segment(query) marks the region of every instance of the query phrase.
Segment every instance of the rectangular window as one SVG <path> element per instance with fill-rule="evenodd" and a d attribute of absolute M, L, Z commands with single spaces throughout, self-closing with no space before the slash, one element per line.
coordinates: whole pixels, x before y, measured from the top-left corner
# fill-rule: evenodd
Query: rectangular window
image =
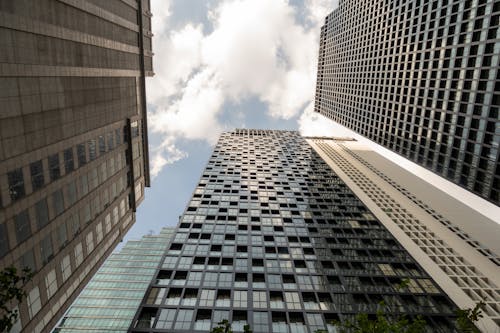
<path fill-rule="evenodd" d="M 20 266 L 23 268 L 29 268 L 32 272 L 36 271 L 36 267 L 35 260 L 34 256 L 33 249 L 30 249 L 23 254 L 20 259 Z"/>
<path fill-rule="evenodd" d="M 61 175 L 60 168 L 59 154 L 55 154 L 51 155 L 48 157 L 49 169 L 50 181 L 54 181 L 61 177 L 59 176 Z"/>
<path fill-rule="evenodd" d="M 71 256 L 67 255 L 62 259 L 61 264 L 61 268 L 62 278 L 63 282 L 67 280 L 71 274 L 71 270 L 70 257 Z"/>
<path fill-rule="evenodd" d="M 67 238 L 67 230 L 66 225 L 67 224 L 63 223 L 57 227 L 57 243 L 60 249 L 64 248 L 66 245 L 68 239 Z"/>
<path fill-rule="evenodd" d="M 177 316 L 175 323 L 175 327 L 173 328 L 180 330 L 189 330 L 191 325 L 192 319 L 193 321 L 194 310 L 180 309 Z"/>
<path fill-rule="evenodd" d="M 174 319 L 176 311 L 175 309 L 161 309 L 155 328 L 166 329 L 171 329 L 174 322 Z"/>
<path fill-rule="evenodd" d="M 48 224 L 49 220 L 48 209 L 47 204 L 47 200 L 44 198 L 36 203 L 35 206 L 36 219 L 38 228 L 41 229 Z"/>
<path fill-rule="evenodd" d="M 7 236 L 7 232 L 5 224 L 0 224 L 0 258 L 1 258 L 9 252 L 9 245 Z"/>
<path fill-rule="evenodd" d="M 210 330 L 211 318 L 212 313 L 211 310 L 205 310 L 201 309 L 197 311 L 196 319 L 194 325 L 194 330 L 208 331 Z"/>
<path fill-rule="evenodd" d="M 32 190 L 35 191 L 43 187 L 44 183 L 43 165 L 41 160 L 40 160 L 30 164 L 30 169 L 32 186 Z"/>
<path fill-rule="evenodd" d="M 137 137 L 139 136 L 139 132 L 138 121 L 132 121 L 130 127 L 131 125 L 131 132 L 132 138 Z"/>
<path fill-rule="evenodd" d="M 112 132 L 107 134 L 108 140 L 108 151 L 110 151 L 114 149 L 114 137 Z"/>
<path fill-rule="evenodd" d="M 53 252 L 51 236 L 50 234 L 44 238 L 40 243 L 40 250 L 42 262 L 42 265 L 44 265 L 50 261 L 53 257 Z"/>
<path fill-rule="evenodd" d="M 235 292 L 234 290 L 234 295 L 233 299 L 234 299 L 233 305 L 234 307 L 238 307 L 247 308 L 248 304 L 247 303 L 247 291 L 242 291 L 236 290 Z"/>
<path fill-rule="evenodd" d="M 18 244 L 22 242 L 28 238 L 31 234 L 31 228 L 30 223 L 29 214 L 27 210 L 25 210 L 14 216 L 14 221 L 15 225 L 16 239 Z"/>
<path fill-rule="evenodd" d="M 115 131 L 116 143 L 117 147 L 118 146 L 122 144 L 122 140 L 121 129 L 117 128 Z"/>
<path fill-rule="evenodd" d="M 200 297 L 199 306 L 202 306 L 211 307 L 214 305 L 215 295 L 215 290 L 202 289 Z"/>
<path fill-rule="evenodd" d="M 91 161 L 95 160 L 97 155 L 96 148 L 96 140 L 94 139 L 88 141 L 89 153 L 89 160 Z"/>
<path fill-rule="evenodd" d="M 285 292 L 285 296 L 286 304 L 288 309 L 292 309 L 299 310 L 303 308 L 301 306 L 299 294 L 296 292 Z"/>
<path fill-rule="evenodd" d="M 66 187 L 67 197 L 67 202 L 68 206 L 70 206 L 74 204 L 76 202 L 77 198 L 76 185 L 74 180 L 69 183 L 68 183 Z"/>
<path fill-rule="evenodd" d="M 86 237 L 87 254 L 89 254 L 93 251 L 94 247 L 94 243 L 93 234 L 92 232 L 89 232 Z"/>
<path fill-rule="evenodd" d="M 67 148 L 69 149 L 64 150 L 63 155 L 64 159 L 65 173 L 67 174 L 73 171 L 74 170 L 74 166 L 73 149 L 71 148 Z"/>
<path fill-rule="evenodd" d="M 61 189 L 57 190 L 52 194 L 52 196 L 53 209 L 55 216 L 56 216 L 60 215 L 64 210 L 64 205 L 63 194 Z"/>
<path fill-rule="evenodd" d="M 38 312 L 41 308 L 41 306 L 40 295 L 38 286 L 36 286 L 29 292 L 27 298 L 29 315 L 30 319 L 34 317 Z"/>
<path fill-rule="evenodd" d="M 253 314 L 254 320 L 254 324 L 252 328 L 254 332 L 259 333 L 268 332 L 270 331 L 268 321 L 268 313 L 266 312 L 254 312 Z"/>
<path fill-rule="evenodd" d="M 86 164 L 87 163 L 86 148 L 85 144 L 83 143 L 77 145 L 77 155 L 79 167 L 80 167 Z"/>
<path fill-rule="evenodd" d="M 45 277 L 45 282 L 47 293 L 47 297 L 50 299 L 57 291 L 57 282 L 55 269 L 52 269 Z"/>
<path fill-rule="evenodd" d="M 75 262 L 75 266 L 78 266 L 82 263 L 83 259 L 83 247 L 81 242 L 76 245 L 74 250 Z"/>
<path fill-rule="evenodd" d="M 253 307 L 256 308 L 267 308 L 267 296 L 265 291 L 254 291 L 253 294 Z"/>
<path fill-rule="evenodd" d="M 105 137 L 102 135 L 101 134 L 98 138 L 99 153 L 102 154 L 106 152 L 106 148 Z"/>
<path fill-rule="evenodd" d="M 103 238 L 103 233 L 102 222 L 99 222 L 96 227 L 96 235 L 97 243 L 100 243 Z"/>
<path fill-rule="evenodd" d="M 23 173 L 21 168 L 8 172 L 7 176 L 8 176 L 9 193 L 12 201 L 18 200 L 19 199 L 25 196 L 25 191 Z"/>

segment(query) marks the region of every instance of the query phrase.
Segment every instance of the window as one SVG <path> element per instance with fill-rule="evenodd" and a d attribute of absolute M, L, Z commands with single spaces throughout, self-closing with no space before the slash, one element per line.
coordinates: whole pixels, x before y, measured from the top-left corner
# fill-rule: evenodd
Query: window
<path fill-rule="evenodd" d="M 41 308 L 41 306 L 40 295 L 38 286 L 36 286 L 29 292 L 27 298 L 29 315 L 30 319 L 34 317 L 38 312 Z"/>
<path fill-rule="evenodd" d="M 96 235 L 97 243 L 100 243 L 103 238 L 103 233 L 102 222 L 99 222 L 96 227 Z"/>
<path fill-rule="evenodd" d="M 146 303 L 149 304 L 153 304 L 157 305 L 161 304 L 163 297 L 165 294 L 166 289 L 164 288 L 151 288 L 151 289 L 146 299 Z"/>
<path fill-rule="evenodd" d="M 215 287 L 217 284 L 217 273 L 207 272 L 205 275 L 203 286 Z"/>
<path fill-rule="evenodd" d="M 7 236 L 7 232 L 5 224 L 0 224 L 0 258 L 1 258 L 8 253 L 9 249 L 9 245 Z"/>
<path fill-rule="evenodd" d="M 215 297 L 215 290 L 206 289 L 202 289 L 200 297 L 199 306 L 201 306 L 212 307 L 214 303 Z"/>
<path fill-rule="evenodd" d="M 106 152 L 106 150 L 105 137 L 102 135 L 101 134 L 98 138 L 99 153 L 102 154 Z"/>
<path fill-rule="evenodd" d="M 202 273 L 200 272 L 189 272 L 188 277 L 187 284 L 192 285 L 199 286 L 201 283 Z"/>
<path fill-rule="evenodd" d="M 254 312 L 253 314 L 254 320 L 254 324 L 252 328 L 256 333 L 265 332 L 269 332 L 268 316 L 268 312 Z"/>
<path fill-rule="evenodd" d="M 53 269 L 46 275 L 45 279 L 45 283 L 47 291 L 47 297 L 50 298 L 57 292 L 57 282 L 55 269 Z"/>
<path fill-rule="evenodd" d="M 42 263 L 44 265 L 48 262 L 53 258 L 53 252 L 51 236 L 50 234 L 44 238 L 40 243 L 40 248 Z"/>
<path fill-rule="evenodd" d="M 161 309 L 160 314 L 158 318 L 158 322 L 157 322 L 155 327 L 157 328 L 166 329 L 171 329 L 173 324 L 176 311 L 175 309 Z"/>
<path fill-rule="evenodd" d="M 77 155 L 79 167 L 80 167 L 86 164 L 87 162 L 86 152 L 86 148 L 84 143 L 77 145 Z"/>
<path fill-rule="evenodd" d="M 267 299 L 266 292 L 262 291 L 254 291 L 253 294 L 253 307 L 256 308 L 267 308 Z"/>
<path fill-rule="evenodd" d="M 108 151 L 113 150 L 114 148 L 114 138 L 113 133 L 109 133 L 107 134 L 108 138 Z"/>
<path fill-rule="evenodd" d="M 96 159 L 96 140 L 94 139 L 88 141 L 89 151 L 89 160 L 92 161 Z"/>
<path fill-rule="evenodd" d="M 184 330 L 189 330 L 190 328 L 194 313 L 194 310 L 183 309 L 179 309 L 177 317 L 175 323 L 175 329 Z"/>
<path fill-rule="evenodd" d="M 69 206 L 73 205 L 76 201 L 77 200 L 76 187 L 75 181 L 74 180 L 69 183 L 68 183 L 66 187 L 67 195 L 67 202 L 68 206 Z"/>
<path fill-rule="evenodd" d="M 57 246 L 61 249 L 66 246 L 67 240 L 67 230 L 66 225 L 67 224 L 63 223 L 57 227 L 57 235 L 56 233 L 57 241 Z"/>
<path fill-rule="evenodd" d="M 309 313 L 307 313 L 306 316 L 308 324 L 308 326 L 311 330 L 312 331 L 321 330 L 319 329 L 324 329 L 325 325 L 323 318 L 321 314 Z"/>
<path fill-rule="evenodd" d="M 231 287 L 232 285 L 232 273 L 220 273 L 219 276 L 219 282 L 218 286 L 221 287 Z"/>
<path fill-rule="evenodd" d="M 83 247 L 81 242 L 76 245 L 74 250 L 75 260 L 75 265 L 78 266 L 82 263 L 83 259 Z"/>
<path fill-rule="evenodd" d="M 184 295 L 184 296 L 182 299 L 182 306 L 195 306 L 197 298 L 198 293 L 198 289 L 186 289 Z"/>
<path fill-rule="evenodd" d="M 47 202 L 45 198 L 36 203 L 35 206 L 36 218 L 37 224 L 39 229 L 41 229 L 46 225 L 48 224 L 49 220 L 47 204 Z"/>
<path fill-rule="evenodd" d="M 23 268 L 29 268 L 32 272 L 36 271 L 36 267 L 34 254 L 33 253 L 33 249 L 29 249 L 21 256 L 20 261 L 20 266 Z"/>
<path fill-rule="evenodd" d="M 196 319 L 194 325 L 194 330 L 208 331 L 210 330 L 211 318 L 212 313 L 211 310 L 205 310 L 201 309 L 197 311 Z"/>
<path fill-rule="evenodd" d="M 182 289 L 176 288 L 171 288 L 169 291 L 169 292 L 165 301 L 166 306 L 167 305 L 171 305 L 176 306 L 180 304 Z M 150 302 L 148 302 L 151 304 L 154 304 Z M 154 288 L 152 289 L 156 289 L 158 288 Z"/>
<path fill-rule="evenodd" d="M 14 201 L 24 197 L 25 193 L 23 173 L 21 168 L 8 172 L 7 176 L 8 176 L 9 193 L 12 201 Z"/>
<path fill-rule="evenodd" d="M 52 194 L 53 209 L 55 216 L 57 216 L 61 214 L 64 210 L 64 205 L 63 194 L 61 189 L 57 190 Z"/>
<path fill-rule="evenodd" d="M 92 232 L 89 232 L 86 237 L 87 254 L 89 254 L 93 251 L 94 247 L 94 243 L 93 234 Z"/>
<path fill-rule="evenodd" d="M 56 152 L 56 154 L 50 155 L 48 158 L 49 167 L 49 171 L 50 181 L 54 181 L 61 177 L 59 176 L 61 175 L 60 168 L 59 156 Z"/>
<path fill-rule="evenodd" d="M 225 310 L 215 310 L 213 313 L 213 317 L 212 322 L 214 327 L 215 326 L 220 322 L 223 320 L 229 320 L 229 311 Z"/>
<path fill-rule="evenodd" d="M 35 191 L 43 187 L 44 183 L 43 165 L 41 160 L 40 160 L 30 164 L 30 169 L 32 186 L 32 190 Z"/>
<path fill-rule="evenodd" d="M 65 173 L 67 174 L 73 171 L 74 170 L 74 166 L 73 149 L 71 148 L 67 148 L 69 149 L 64 150 L 63 155 L 64 159 Z"/>
<path fill-rule="evenodd" d="M 215 305 L 218 307 L 230 307 L 231 299 L 231 291 L 229 290 L 218 290 L 217 295 L 216 301 Z"/>
<path fill-rule="evenodd" d="M 238 290 L 234 291 L 234 298 L 233 296 L 234 301 L 233 306 L 236 307 L 241 307 L 246 308 L 247 306 L 247 291 L 241 291 Z"/>
<path fill-rule="evenodd" d="M 26 210 L 14 216 L 15 227 L 16 237 L 18 243 L 20 243 L 27 239 L 31 234 L 31 229 L 28 211 Z"/>
<path fill-rule="evenodd" d="M 67 280 L 71 274 L 71 270 L 70 257 L 71 256 L 67 255 L 62 259 L 61 264 L 61 268 L 62 278 L 63 282 Z"/>
<path fill-rule="evenodd" d="M 299 294 L 296 292 L 285 292 L 285 296 L 286 304 L 288 309 L 292 309 L 299 310 L 303 308 L 301 306 Z"/>

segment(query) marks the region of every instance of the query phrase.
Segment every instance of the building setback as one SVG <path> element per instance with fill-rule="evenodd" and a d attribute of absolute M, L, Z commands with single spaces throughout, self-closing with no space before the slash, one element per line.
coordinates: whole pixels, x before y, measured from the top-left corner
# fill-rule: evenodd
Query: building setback
<path fill-rule="evenodd" d="M 499 121 L 500 89 L 499 55 L 500 41 L 499 29 L 500 3 L 496 0 L 472 1 L 455 0 L 433 1 L 410 0 L 387 1 L 341 0 L 338 8 L 328 15 L 321 32 L 315 106 L 316 111 L 419 164 L 495 204 L 500 205 Z"/>
<path fill-rule="evenodd" d="M 500 327 L 500 245 L 497 240 L 500 233 L 500 225 L 430 184 L 393 163 L 358 142 L 316 138 L 309 138 L 308 142 L 336 173 L 364 203 L 376 217 L 398 240 L 452 300 L 461 308 L 472 308 L 482 300 L 485 304 L 483 316 L 477 326 L 484 332 L 496 332 Z"/>
<path fill-rule="evenodd" d="M 111 254 L 98 271 L 86 286 L 65 315 L 62 321 L 53 332 L 58 333 L 69 333 L 86 331 L 99 332 L 126 333 L 153 277 L 156 272 L 165 251 L 173 234 L 173 228 L 165 228 L 157 235 L 148 235 L 139 240 L 130 241 L 118 252 Z"/>
<path fill-rule="evenodd" d="M 19 305 L 20 319 L 13 331 L 44 332 L 50 330 L 134 222 L 136 206 L 143 200 L 144 187 L 149 185 L 147 138 L 145 111 L 145 76 L 152 76 L 152 63 L 149 0 L 128 1 L 9 0 L 0 3 L 0 269 L 12 265 L 31 268 L 36 274 L 26 288 L 28 298 Z"/>
<path fill-rule="evenodd" d="M 449 332 L 454 305 L 422 268 L 328 165 L 297 132 L 264 130 L 236 130 L 222 134 L 183 215 L 129 332 L 207 332 L 223 319 L 228 319 L 238 333 L 247 322 L 254 332 L 314 332 L 319 329 L 332 328 L 330 322 L 335 319 L 343 319 L 359 312 L 376 313 L 380 301 L 385 301 L 396 312 L 403 311 L 411 316 L 422 314 L 433 332 Z M 408 279 L 408 287 L 403 289 L 397 287 L 404 279 Z"/>

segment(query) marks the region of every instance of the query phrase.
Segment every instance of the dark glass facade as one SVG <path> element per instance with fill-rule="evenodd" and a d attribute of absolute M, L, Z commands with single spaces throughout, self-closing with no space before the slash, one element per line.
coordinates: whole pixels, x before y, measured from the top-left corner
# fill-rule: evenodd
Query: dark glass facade
<path fill-rule="evenodd" d="M 334 330 L 330 323 L 334 319 L 344 319 L 360 312 L 375 314 L 380 300 L 392 305 L 392 311 L 424 316 L 432 332 L 449 332 L 454 306 L 409 254 L 297 132 L 262 130 L 234 130 L 221 136 L 184 213 L 129 332 L 207 332 L 223 319 L 228 319 L 236 332 L 242 332 L 244 324 L 249 323 L 254 332 L 314 332 L 319 329 Z M 409 280 L 408 288 L 397 289 L 404 278 Z"/>
<path fill-rule="evenodd" d="M 499 30 L 500 4 L 497 0 L 474 1 L 451 0 L 443 1 L 433 0 L 375 1 L 349 0 L 340 2 L 339 7 L 327 16 L 321 32 L 315 106 L 316 111 L 452 181 L 457 184 L 498 205 L 500 201 L 499 124 L 500 87 L 499 74 Z"/>
<path fill-rule="evenodd" d="M 28 298 L 19 305 L 20 317 L 12 332 L 48 332 L 134 222 L 136 206 L 143 200 L 144 186 L 149 186 L 149 177 L 145 99 L 145 77 L 152 75 L 152 62 L 149 0 L 117 1 L 0 0 L 0 269 L 12 265 L 31 268 L 36 274 L 26 288 Z"/>

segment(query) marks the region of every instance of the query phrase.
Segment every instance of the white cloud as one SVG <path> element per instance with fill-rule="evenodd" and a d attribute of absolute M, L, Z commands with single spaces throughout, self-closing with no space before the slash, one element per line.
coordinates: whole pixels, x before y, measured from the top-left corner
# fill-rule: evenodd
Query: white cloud
<path fill-rule="evenodd" d="M 243 103 L 249 98 L 257 98 L 268 106 L 268 114 L 273 117 L 287 119 L 298 116 L 312 100 L 314 95 L 317 55 L 320 26 L 328 10 L 328 3 L 333 5 L 334 1 L 316 0 L 305 0 L 304 13 L 298 13 L 299 8 L 291 5 L 285 0 L 224 0 L 215 5 L 206 16 L 214 30 L 204 34 L 204 26 L 187 23 L 178 30 L 170 31 L 168 22 L 156 23 L 155 37 L 153 44 L 155 55 L 154 64 L 156 76 L 148 81 L 148 102 L 154 106 L 150 118 L 151 130 L 162 135 L 164 145 L 176 145 L 178 139 L 205 140 L 213 143 L 223 129 L 227 128 L 228 124 L 219 119 L 224 103 Z M 154 161 L 152 175 L 157 175 L 168 162 L 172 153 L 165 149 L 159 149 Z M 170 13 L 169 6 L 158 0 L 152 2 L 153 13 L 167 22 L 176 13 Z M 318 126 L 319 119 L 313 121 L 310 113 L 301 117 L 301 127 Z M 302 24 L 297 21 L 298 14 L 307 18 Z"/>
<path fill-rule="evenodd" d="M 337 123 L 327 118 L 320 114 L 313 111 L 314 105 L 313 107 L 314 102 L 311 102 L 307 107 L 300 117 L 298 122 L 299 124 L 299 132 L 304 136 L 324 136 L 347 137 L 354 137 L 355 135 L 352 131 Z"/>

